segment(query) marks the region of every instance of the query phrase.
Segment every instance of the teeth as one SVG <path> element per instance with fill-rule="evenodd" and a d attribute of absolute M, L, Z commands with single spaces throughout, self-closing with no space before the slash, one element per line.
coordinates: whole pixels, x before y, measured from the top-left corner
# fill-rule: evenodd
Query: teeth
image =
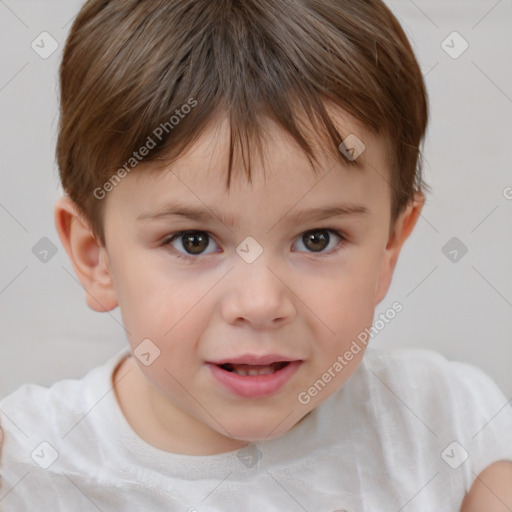
<path fill-rule="evenodd" d="M 248 370 L 238 369 L 234 369 L 234 372 L 242 376 L 249 376 L 262 375 L 274 373 L 276 370 L 273 366 L 269 366 L 261 369 L 252 369 Z"/>

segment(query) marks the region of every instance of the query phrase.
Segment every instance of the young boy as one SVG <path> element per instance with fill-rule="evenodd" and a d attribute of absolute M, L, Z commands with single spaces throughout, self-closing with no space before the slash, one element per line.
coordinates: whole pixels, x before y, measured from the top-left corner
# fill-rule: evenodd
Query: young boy
<path fill-rule="evenodd" d="M 401 248 L 414 227 L 424 202 L 420 149 L 427 123 L 427 100 L 422 74 L 402 28 L 380 0 L 174 0 L 88 0 L 76 18 L 65 48 L 61 70 L 61 120 L 57 154 L 65 195 L 55 206 L 56 227 L 93 311 L 104 312 L 120 306 L 129 346 L 79 380 L 63 380 L 48 388 L 27 384 L 0 402 L 0 419 L 3 432 L 0 499 L 1 511 L 284 511 L 438 511 L 509 510 L 512 505 L 512 411 L 504 395 L 482 371 L 428 351 L 381 352 L 367 347 L 372 332 L 399 315 L 404 305 L 398 300 L 374 322 L 375 307 L 386 295 Z"/>

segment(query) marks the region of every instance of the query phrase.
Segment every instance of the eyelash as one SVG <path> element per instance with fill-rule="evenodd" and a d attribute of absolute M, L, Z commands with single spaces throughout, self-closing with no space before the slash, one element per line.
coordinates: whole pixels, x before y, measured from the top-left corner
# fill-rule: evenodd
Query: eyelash
<path fill-rule="evenodd" d="M 195 256 L 182 253 L 171 247 L 171 243 L 185 234 L 196 233 L 202 233 L 207 234 L 210 239 L 214 239 L 209 232 L 200 230 L 187 230 L 183 231 L 177 232 L 169 236 L 162 244 L 164 246 L 169 246 L 175 257 L 191 262 L 191 260 L 197 260 L 201 254 Z M 335 255 L 344 248 L 347 241 L 347 236 L 342 232 L 338 230 L 329 228 L 313 228 L 315 229 L 308 230 L 302 233 L 302 235 L 309 232 L 322 231 L 326 231 L 330 233 L 333 233 L 341 239 L 334 248 L 327 252 L 318 252 L 320 253 L 310 252 L 310 254 L 315 254 L 319 257 L 325 257 Z"/>

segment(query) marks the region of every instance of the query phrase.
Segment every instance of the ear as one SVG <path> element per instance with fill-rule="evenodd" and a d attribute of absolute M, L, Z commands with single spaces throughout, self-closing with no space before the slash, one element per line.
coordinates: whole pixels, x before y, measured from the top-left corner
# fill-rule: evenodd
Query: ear
<path fill-rule="evenodd" d="M 107 250 L 94 236 L 87 222 L 76 205 L 69 196 L 63 196 L 56 203 L 54 209 L 54 218 L 57 231 L 61 241 L 72 263 L 74 270 L 86 293 L 86 302 L 91 309 L 98 312 L 105 312 L 114 309 L 118 304 L 113 284 Z"/>
<path fill-rule="evenodd" d="M 420 215 L 425 202 L 425 196 L 420 192 L 415 194 L 414 198 L 396 220 L 394 228 L 391 233 L 388 240 L 381 263 L 381 267 L 375 295 L 375 305 L 381 302 L 386 295 L 390 285 L 393 274 L 402 246 L 413 230 Z"/>

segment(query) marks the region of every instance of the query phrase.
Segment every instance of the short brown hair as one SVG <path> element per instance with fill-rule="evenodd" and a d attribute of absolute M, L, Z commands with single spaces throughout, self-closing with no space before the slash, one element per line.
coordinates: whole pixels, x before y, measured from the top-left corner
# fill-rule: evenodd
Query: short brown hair
<path fill-rule="evenodd" d="M 64 51 L 60 72 L 61 112 L 57 151 L 57 158 L 62 186 L 90 223 L 94 233 L 104 245 L 103 202 L 92 192 L 101 186 L 143 146 L 158 126 L 169 126 L 169 120 L 179 108 L 193 100 L 197 106 L 179 120 L 179 128 L 162 134 L 143 163 L 170 162 L 189 148 L 209 122 L 223 113 L 229 117 L 231 132 L 227 187 L 230 183 L 234 151 L 239 147 L 245 164 L 245 152 L 255 141 L 260 149 L 260 119 L 267 118 L 274 120 L 293 136 L 310 160 L 316 158 L 309 141 L 297 120 L 298 106 L 306 113 L 313 126 L 326 136 L 333 150 L 346 165 L 357 167 L 359 161 L 345 158 L 337 148 L 343 140 L 325 109 L 325 100 L 340 106 L 374 133 L 383 136 L 388 146 L 393 221 L 418 191 L 424 190 L 420 147 L 428 121 L 427 93 L 422 74 L 409 42 L 398 21 L 381 0 L 90 0 L 84 5 L 73 23 Z M 246 173 L 250 180 L 251 170 L 249 157 Z"/>

